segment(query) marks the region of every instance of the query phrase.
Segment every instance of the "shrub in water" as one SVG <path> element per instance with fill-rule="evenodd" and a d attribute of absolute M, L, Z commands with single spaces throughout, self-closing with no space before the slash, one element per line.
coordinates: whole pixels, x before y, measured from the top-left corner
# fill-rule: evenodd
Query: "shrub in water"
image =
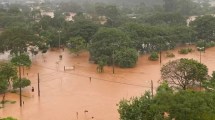
<path fill-rule="evenodd" d="M 181 54 L 188 54 L 189 53 L 187 49 L 180 49 L 179 52 Z"/>
<path fill-rule="evenodd" d="M 149 60 L 155 61 L 158 60 L 159 56 L 158 56 L 157 52 L 152 52 L 150 56 L 149 55 Z"/>
<path fill-rule="evenodd" d="M 168 52 L 166 53 L 166 57 L 173 58 L 171 57 L 175 57 L 176 56 L 172 53 Z"/>
<path fill-rule="evenodd" d="M 178 52 L 181 54 L 189 54 L 187 53 L 192 52 L 192 48 L 182 48 L 184 49 L 180 49 Z"/>

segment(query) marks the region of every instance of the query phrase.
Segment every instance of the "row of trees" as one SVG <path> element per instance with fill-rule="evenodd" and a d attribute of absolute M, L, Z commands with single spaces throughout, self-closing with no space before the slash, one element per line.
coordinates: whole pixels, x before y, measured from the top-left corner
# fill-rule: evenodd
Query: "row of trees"
<path fill-rule="evenodd" d="M 139 97 L 135 97 L 128 100 L 123 99 L 119 104 L 119 110 L 121 120 L 134 120 L 147 119 L 154 120 L 152 119 L 166 120 L 170 120 L 174 119 L 179 120 L 188 120 L 192 119 L 199 120 L 210 120 L 215 119 L 215 110 L 213 109 L 215 96 L 214 92 L 215 88 L 214 83 L 215 79 L 215 71 L 210 78 L 208 75 L 208 71 L 207 67 L 203 64 L 197 62 L 197 61 L 190 59 L 181 59 L 173 61 L 168 63 L 162 67 L 161 72 L 163 83 L 157 88 L 156 95 L 152 96 L 150 92 L 146 92 L 143 96 Z M 203 87 L 198 84 L 203 83 Z M 205 90 L 201 90 L 202 87 Z M 200 88 L 200 91 L 197 89 Z"/>
<path fill-rule="evenodd" d="M 4 104 L 6 92 L 8 92 L 8 90 L 16 90 L 16 89 L 21 87 L 22 88 L 29 86 L 31 83 L 32 82 L 28 79 L 24 77 L 23 78 L 19 78 L 21 77 L 21 68 L 22 66 L 24 71 L 24 67 L 30 67 L 31 63 L 31 61 L 28 55 L 26 54 L 21 54 L 18 56 L 14 56 L 11 60 L 10 62 L 1 62 L 0 65 L 0 94 L 3 94 L 3 97 L 1 103 Z M 19 70 L 18 72 L 17 70 L 18 68 L 16 67 L 19 67 Z M 18 73 L 19 72 L 19 75 Z"/>
<path fill-rule="evenodd" d="M 205 39 L 209 41 L 213 40 L 214 16 L 205 16 L 197 18 L 191 25 L 191 27 L 187 26 L 185 17 L 182 14 L 173 12 L 169 13 L 155 13 L 134 19 L 133 19 L 121 12 L 118 7 L 111 5 L 102 5 L 102 4 L 95 7 L 95 14 L 89 15 L 85 13 L 77 13 L 73 21 L 65 21 L 65 14 L 62 12 L 69 12 L 60 8 L 55 11 L 54 18 L 47 16 L 41 16 L 40 11 L 34 10 L 25 16 L 24 17 L 23 12 L 14 8 L 16 12 L 1 11 L 3 15 L 11 14 L 25 18 L 25 20 L 15 21 L 6 26 L 1 26 L 5 28 L 4 32 L 0 36 L 0 43 L 4 45 L 0 47 L 1 52 L 10 50 L 11 53 L 18 52 L 25 53 L 30 46 L 36 46 L 45 53 L 49 47 L 58 47 L 67 46 L 73 53 L 77 54 L 86 49 L 90 50 L 91 59 L 99 64 L 99 60 L 104 60 L 100 63 L 112 65 L 114 58 L 115 64 L 121 67 L 134 67 L 137 60 L 137 53 L 156 52 L 162 50 L 174 48 L 177 44 L 195 42 L 199 39 Z M 100 16 L 105 16 L 104 19 L 105 23 L 101 24 Z M 127 52 L 132 53 L 129 55 L 123 55 Z M 35 19 L 39 19 L 39 22 L 35 22 Z M 31 50 L 36 54 L 38 51 Z"/>

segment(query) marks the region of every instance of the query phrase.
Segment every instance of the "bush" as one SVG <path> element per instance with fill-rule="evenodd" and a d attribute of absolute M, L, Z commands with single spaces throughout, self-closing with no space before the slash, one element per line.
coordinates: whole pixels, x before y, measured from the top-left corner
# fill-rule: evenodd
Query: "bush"
<path fill-rule="evenodd" d="M 189 54 L 187 53 L 192 52 L 192 48 L 183 48 L 178 51 L 180 54 Z"/>
<path fill-rule="evenodd" d="M 215 46 L 215 42 L 213 41 L 208 42 L 206 41 L 200 40 L 202 41 L 198 41 L 196 44 L 197 47 L 203 47 L 207 48 L 214 47 Z M 198 48 L 198 50 L 199 50 L 199 49 Z"/>
<path fill-rule="evenodd" d="M 206 48 L 213 47 L 215 46 L 215 42 L 213 41 L 208 42 L 206 44 Z"/>
<path fill-rule="evenodd" d="M 157 52 L 152 52 L 150 56 L 149 55 L 149 60 L 155 61 L 158 60 L 159 57 Z"/>
<path fill-rule="evenodd" d="M 187 48 L 188 52 L 192 52 L 192 48 Z"/>
<path fill-rule="evenodd" d="M 172 53 L 168 52 L 166 53 L 166 57 L 172 58 L 176 56 Z"/>

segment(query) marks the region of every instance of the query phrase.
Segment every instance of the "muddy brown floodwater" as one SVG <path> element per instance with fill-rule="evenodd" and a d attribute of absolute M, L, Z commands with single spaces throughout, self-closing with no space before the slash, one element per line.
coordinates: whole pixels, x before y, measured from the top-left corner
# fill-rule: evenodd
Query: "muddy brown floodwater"
<path fill-rule="evenodd" d="M 93 120 L 119 120 L 119 115 L 117 111 L 118 107 L 117 105 L 121 99 L 125 98 L 127 99 L 133 96 L 141 96 L 146 90 L 150 90 L 150 81 L 153 80 L 154 86 L 154 92 L 159 84 L 161 66 L 171 60 L 181 58 L 192 58 L 200 61 L 200 52 L 195 51 L 186 55 L 181 55 L 177 53 L 178 49 L 172 51 L 177 56 L 174 58 L 165 58 L 165 52 L 162 52 L 162 64 L 160 65 L 159 61 L 148 61 L 148 55 L 141 56 L 138 61 L 136 68 L 125 69 L 115 68 L 115 74 L 112 74 L 112 67 L 105 67 L 105 72 L 101 74 L 96 72 L 96 65 L 88 62 L 89 55 L 88 53 L 84 53 L 79 56 L 72 55 L 66 50 L 61 52 L 63 59 L 59 62 L 59 51 L 50 51 L 44 55 L 40 54 L 33 58 L 33 64 L 31 68 L 25 71 L 24 76 L 29 78 L 32 82 L 33 85 L 23 89 L 23 97 L 24 104 L 22 108 L 19 105 L 19 95 L 15 93 L 9 93 L 5 96 L 7 100 L 16 101 L 16 104 L 6 104 L 4 109 L 0 109 L 0 117 L 12 116 L 21 120 L 91 120 L 93 116 Z M 202 52 L 201 58 L 201 62 L 207 65 L 209 69 L 209 73 L 210 75 L 215 68 L 215 48 L 210 48 L 206 50 L 206 53 Z M 37 94 L 37 73 L 40 73 L 40 88 L 41 94 L 39 98 Z M 75 66 L 75 70 L 70 70 L 64 71 L 64 66 L 69 67 Z M 33 86 L 35 89 L 34 93 L 31 92 L 31 87 Z M 86 110 L 89 112 L 84 112 Z"/>

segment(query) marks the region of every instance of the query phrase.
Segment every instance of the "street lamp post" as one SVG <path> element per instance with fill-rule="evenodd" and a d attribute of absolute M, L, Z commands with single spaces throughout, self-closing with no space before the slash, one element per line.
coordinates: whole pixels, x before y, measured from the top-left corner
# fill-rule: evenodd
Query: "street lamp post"
<path fill-rule="evenodd" d="M 203 49 L 205 53 L 205 47 L 197 47 L 197 48 L 200 52 L 200 64 L 201 62 L 201 53 Z M 200 80 L 200 91 L 201 89 L 201 85 L 202 87 L 201 83 L 202 84 Z"/>
<path fill-rule="evenodd" d="M 162 56 L 162 54 L 161 47 L 162 47 L 161 44 L 161 38 L 160 41 L 160 65 L 162 61 L 162 57 L 161 59 Z"/>
<path fill-rule="evenodd" d="M 200 64 L 201 62 L 201 54 L 202 50 L 205 50 L 205 47 L 197 47 L 197 48 L 200 52 Z"/>
<path fill-rule="evenodd" d="M 20 107 L 22 107 L 22 96 L 21 83 L 21 66 L 19 64 L 19 84 L 20 82 L 19 86 L 20 98 Z"/>
<path fill-rule="evenodd" d="M 56 32 L 60 33 L 59 34 L 59 53 L 60 51 L 59 59 L 62 60 L 61 49 L 61 36 L 60 35 L 61 31 L 60 30 Z"/>

